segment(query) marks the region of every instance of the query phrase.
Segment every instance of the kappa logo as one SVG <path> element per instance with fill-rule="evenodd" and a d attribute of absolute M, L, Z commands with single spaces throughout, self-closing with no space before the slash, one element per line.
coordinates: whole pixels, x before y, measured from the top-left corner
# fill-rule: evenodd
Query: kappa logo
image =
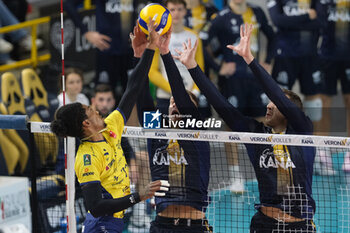
<path fill-rule="evenodd" d="M 89 154 L 84 154 L 83 157 L 84 166 L 88 166 L 91 165 L 91 155 Z"/>

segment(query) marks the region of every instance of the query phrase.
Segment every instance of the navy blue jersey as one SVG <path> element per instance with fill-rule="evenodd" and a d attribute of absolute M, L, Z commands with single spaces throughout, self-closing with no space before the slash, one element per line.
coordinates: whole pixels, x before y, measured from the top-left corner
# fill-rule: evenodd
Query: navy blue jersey
<path fill-rule="evenodd" d="M 149 139 L 148 142 L 148 149 L 150 165 L 152 180 L 168 180 L 171 186 L 165 197 L 155 197 L 157 213 L 161 212 L 170 205 L 184 205 L 193 207 L 204 212 L 209 202 L 208 192 L 210 161 L 210 151 L 209 144 L 206 142 L 161 140 Z"/>
<path fill-rule="evenodd" d="M 350 1 L 342 0 L 322 0 L 317 2 L 317 8 L 321 18 L 323 27 L 321 33 L 322 38 L 322 42 L 320 51 L 322 56 L 329 59 L 338 60 L 350 60 L 349 53 L 350 55 Z"/>
<path fill-rule="evenodd" d="M 277 49 L 278 55 L 289 57 L 308 56 L 317 54 L 317 45 L 321 24 L 319 18 L 314 20 L 310 20 L 308 12 L 309 9 L 314 7 L 311 0 L 269 0 L 267 4 L 271 19 L 278 30 L 277 35 Z"/>
<path fill-rule="evenodd" d="M 190 206 L 196 209 L 204 212 L 209 202 L 208 192 L 207 192 L 209 181 L 210 159 L 210 147 L 208 142 L 198 141 L 176 140 L 169 140 L 147 139 L 149 158 L 152 180 L 168 180 L 170 184 L 170 188 L 164 197 L 155 197 L 157 214 L 170 205 L 183 205 Z M 191 119 L 201 120 L 202 118 L 197 108 L 187 93 L 180 74 L 172 58 L 170 52 L 166 55 L 161 55 L 164 63 L 175 102 L 180 114 L 191 116 Z M 137 105 L 140 123 L 142 124 L 143 117 L 142 115 L 144 111 L 154 111 L 155 108 L 147 85 L 139 96 Z"/>
<path fill-rule="evenodd" d="M 112 41 L 110 42 L 111 48 L 102 52 L 112 55 L 125 55 L 130 48 L 129 37 L 129 33 L 132 32 L 134 26 L 137 18 L 136 12 L 134 11 L 135 7 L 136 1 L 130 0 L 99 0 L 95 1 L 96 6 L 96 30 L 100 33 L 108 36 L 112 38 Z M 88 31 L 87 27 L 83 24 L 77 12 L 76 7 L 84 1 L 81 0 L 65 0 L 65 9 L 69 14 L 77 27 L 81 28 L 82 34 Z"/>
<path fill-rule="evenodd" d="M 209 4 L 202 4 L 192 9 L 187 9 L 187 13 L 185 17 L 185 20 L 184 25 L 188 27 L 195 30 L 197 32 L 199 32 L 204 26 L 208 22 L 209 22 L 213 14 L 217 12 L 217 9 L 213 6 Z"/>
<path fill-rule="evenodd" d="M 255 206 L 258 210 L 261 206 L 270 206 L 279 208 L 286 213 L 299 218 L 312 219 L 315 211 L 315 203 L 312 197 L 312 175 L 315 152 L 314 147 L 286 146 L 282 144 L 280 145 L 268 145 L 246 144 L 249 158 L 254 168 L 258 182 L 261 203 Z M 253 119 L 244 116 L 224 98 L 210 81 L 208 80 L 198 67 L 189 70 L 194 80 L 201 91 L 223 119 L 228 126 L 234 131 L 245 132 L 272 133 L 272 129 Z M 249 66 L 254 74 L 261 84 L 263 89 L 272 102 L 277 106 L 280 111 L 288 120 L 288 125 L 285 133 L 290 134 L 312 134 L 313 130 L 313 126 L 311 120 L 292 102 L 288 98 L 265 70 L 254 60 Z M 252 137 L 252 140 L 267 140 L 266 138 Z"/>
<path fill-rule="evenodd" d="M 267 19 L 262 9 L 256 6 L 249 5 L 245 13 L 241 15 L 234 13 L 229 6 L 226 7 L 218 13 L 217 17 L 211 21 L 207 28 L 201 34 L 201 38 L 205 46 L 216 37 L 218 39 L 223 56 L 223 60 L 226 62 L 237 62 L 237 69 L 248 69 L 243 59 L 234 52 L 226 47 L 227 45 L 239 43 L 240 37 L 240 26 L 245 23 L 253 24 L 253 30 L 251 38 L 251 49 L 254 55 L 258 57 L 260 50 L 260 30 L 268 37 L 268 48 L 265 62 L 270 63 L 274 55 L 274 43 L 275 35 L 272 28 L 268 23 Z M 213 69 L 219 70 L 219 66 Z"/>

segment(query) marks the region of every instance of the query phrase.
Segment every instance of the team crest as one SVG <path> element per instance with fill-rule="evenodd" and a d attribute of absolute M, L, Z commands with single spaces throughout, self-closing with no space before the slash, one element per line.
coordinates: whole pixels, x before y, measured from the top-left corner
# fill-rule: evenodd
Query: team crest
<path fill-rule="evenodd" d="M 84 162 L 84 166 L 92 165 L 91 164 L 91 155 L 89 154 L 84 154 L 83 157 Z"/>

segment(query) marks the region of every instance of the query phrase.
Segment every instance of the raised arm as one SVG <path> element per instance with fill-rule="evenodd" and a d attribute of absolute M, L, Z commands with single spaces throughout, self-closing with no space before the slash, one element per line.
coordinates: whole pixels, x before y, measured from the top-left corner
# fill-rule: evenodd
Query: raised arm
<path fill-rule="evenodd" d="M 140 93 L 142 89 L 145 85 L 147 80 L 148 74 L 152 61 L 155 49 L 159 39 L 159 34 L 155 30 L 155 25 L 153 25 L 154 21 L 151 21 L 148 25 L 150 35 L 149 38 L 150 42 L 147 42 L 145 34 L 140 30 L 138 26 L 134 26 L 134 33 L 131 37 L 132 41 L 132 46 L 134 50 L 134 55 L 138 56 L 143 53 L 140 61 L 135 68 L 132 73 L 128 81 L 126 89 L 122 97 L 118 107 L 124 115 L 125 119 L 123 120 L 127 121 L 131 113 L 133 107 L 137 101 L 138 93 Z M 142 51 L 146 46 L 146 50 L 144 52 Z"/>
<path fill-rule="evenodd" d="M 196 42 L 193 48 L 188 43 L 182 52 L 178 51 L 179 56 L 173 56 L 182 62 L 186 66 L 190 73 L 193 79 L 201 91 L 206 97 L 209 102 L 215 109 L 223 119 L 228 126 L 234 131 L 252 131 L 255 123 L 255 121 L 242 115 L 239 111 L 228 102 L 221 94 L 214 85 L 205 75 L 199 67 L 194 59 L 197 46 Z"/>
<path fill-rule="evenodd" d="M 172 95 L 174 98 L 176 105 L 179 110 L 181 114 L 190 115 L 194 118 L 201 118 L 200 114 L 196 105 L 192 101 L 188 93 L 187 92 L 180 73 L 175 63 L 169 50 L 169 44 L 171 36 L 172 30 L 170 29 L 162 38 L 158 46 L 162 57 L 168 78 L 171 89 Z M 190 39 L 188 43 L 191 43 Z"/>
<path fill-rule="evenodd" d="M 299 108 L 291 101 L 289 99 L 278 85 L 272 78 L 264 68 L 259 65 L 259 64 L 254 58 L 250 50 L 250 37 L 252 30 L 252 25 L 247 25 L 247 23 L 244 27 L 242 24 L 240 31 L 241 35 L 241 39 L 239 45 L 235 46 L 229 45 L 227 47 L 233 50 L 243 58 L 249 66 L 260 83 L 265 93 L 287 119 L 289 124 L 298 132 L 303 133 L 308 132 L 312 132 L 312 125 L 307 117 L 303 111 Z"/>

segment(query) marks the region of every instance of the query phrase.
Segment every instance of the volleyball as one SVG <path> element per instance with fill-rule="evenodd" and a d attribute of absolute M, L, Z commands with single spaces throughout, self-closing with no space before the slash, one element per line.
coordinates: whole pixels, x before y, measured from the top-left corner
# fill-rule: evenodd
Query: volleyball
<path fill-rule="evenodd" d="M 152 3 L 147 5 L 140 11 L 138 22 L 140 28 L 144 33 L 148 35 L 148 31 L 147 22 L 148 24 L 150 18 L 154 20 L 157 24 L 157 26 L 156 31 L 161 35 L 165 34 L 169 29 L 171 25 L 172 21 L 172 18 L 170 13 L 168 9 L 161 5 L 156 3 Z"/>

